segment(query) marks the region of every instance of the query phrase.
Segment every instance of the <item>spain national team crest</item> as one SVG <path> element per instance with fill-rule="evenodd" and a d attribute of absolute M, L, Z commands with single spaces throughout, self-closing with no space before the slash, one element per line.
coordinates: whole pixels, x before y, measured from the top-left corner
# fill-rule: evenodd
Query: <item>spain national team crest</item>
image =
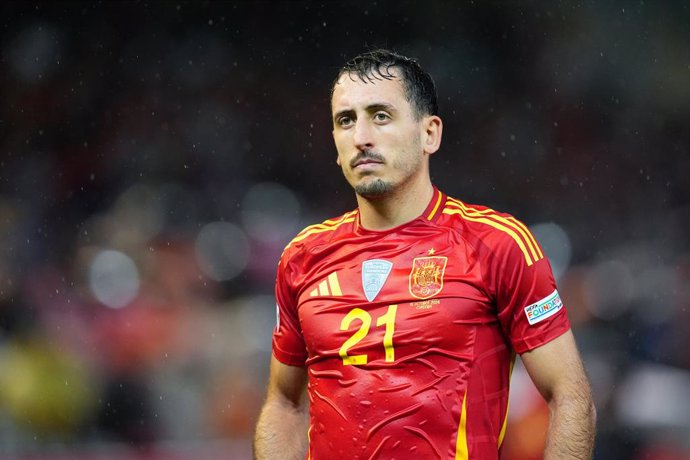
<path fill-rule="evenodd" d="M 409 291 L 412 296 L 421 299 L 427 299 L 441 292 L 443 285 L 443 279 L 448 257 L 442 256 L 429 256 L 427 257 L 419 257 L 414 259 L 412 269 L 409 276 Z"/>

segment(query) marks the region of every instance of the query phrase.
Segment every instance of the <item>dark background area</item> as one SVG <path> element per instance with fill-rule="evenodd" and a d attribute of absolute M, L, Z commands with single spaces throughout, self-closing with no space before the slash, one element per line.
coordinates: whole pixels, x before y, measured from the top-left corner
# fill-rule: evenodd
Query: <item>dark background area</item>
<path fill-rule="evenodd" d="M 329 110 L 329 89 L 340 64 L 367 48 L 387 47 L 416 58 L 436 79 L 444 128 L 443 146 L 432 160 L 432 180 L 449 195 L 511 213 L 530 225 L 551 260 L 592 381 L 599 413 L 598 459 L 690 459 L 690 179 L 690 6 L 684 1 L 654 2 L 442 2 L 436 1 L 294 2 L 4 2 L 0 7 L 0 367 L 0 451 L 2 458 L 249 458 L 251 435 L 266 381 L 275 306 L 272 294 L 275 266 L 283 247 L 302 227 L 351 210 L 356 202 L 336 165 Z M 540 459 L 546 411 L 523 370 L 514 373 L 510 425 L 503 459 Z"/>

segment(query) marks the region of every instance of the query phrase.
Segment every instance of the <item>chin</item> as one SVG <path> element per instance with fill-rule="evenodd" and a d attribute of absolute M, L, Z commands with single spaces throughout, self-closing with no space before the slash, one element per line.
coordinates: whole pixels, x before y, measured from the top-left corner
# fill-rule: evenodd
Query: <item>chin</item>
<path fill-rule="evenodd" d="M 389 194 L 393 190 L 393 186 L 394 185 L 379 178 L 355 185 L 354 189 L 357 194 L 365 198 L 370 199 L 382 198 Z"/>

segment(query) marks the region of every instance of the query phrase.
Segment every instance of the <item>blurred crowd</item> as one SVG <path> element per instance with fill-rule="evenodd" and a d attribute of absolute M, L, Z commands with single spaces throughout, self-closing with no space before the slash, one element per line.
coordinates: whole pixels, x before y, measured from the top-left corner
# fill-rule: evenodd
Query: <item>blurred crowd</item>
<path fill-rule="evenodd" d="M 276 264 L 284 245 L 303 227 L 354 208 L 354 197 L 337 169 L 330 131 L 329 88 L 339 65 L 364 49 L 383 45 L 416 58 L 435 76 L 445 128 L 443 146 L 432 160 L 432 179 L 447 194 L 514 214 L 530 226 L 550 258 L 593 385 L 598 411 L 597 459 L 690 459 L 690 128 L 690 6 L 685 2 L 447 2 L 381 1 L 373 2 L 290 2 L 69 2 L 7 2 L 0 9 L 0 458 L 251 458 L 250 440 L 266 382 L 275 307 L 272 291 Z M 504 460 L 540 459 L 547 409 L 520 366 L 513 375 L 510 421 Z"/>

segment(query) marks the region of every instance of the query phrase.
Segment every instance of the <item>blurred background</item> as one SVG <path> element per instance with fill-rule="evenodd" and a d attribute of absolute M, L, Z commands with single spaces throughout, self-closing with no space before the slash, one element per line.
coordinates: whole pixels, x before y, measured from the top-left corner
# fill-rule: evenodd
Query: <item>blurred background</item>
<path fill-rule="evenodd" d="M 443 146 L 432 160 L 433 181 L 449 195 L 514 214 L 530 226 L 551 259 L 593 386 L 599 417 L 596 459 L 690 459 L 690 5 L 684 1 L 650 2 L 597 1 L 457 2 L 378 1 L 374 2 L 3 2 L 0 9 L 0 453 L 2 459 L 249 459 L 251 436 L 265 390 L 275 309 L 272 291 L 276 264 L 284 245 L 303 227 L 353 209 L 356 200 L 337 167 L 330 131 L 329 88 L 340 64 L 366 48 L 387 47 L 417 58 L 435 77 L 445 126 Z M 513 377 L 509 431 L 504 460 L 539 459 L 547 410 L 520 366 Z"/>

